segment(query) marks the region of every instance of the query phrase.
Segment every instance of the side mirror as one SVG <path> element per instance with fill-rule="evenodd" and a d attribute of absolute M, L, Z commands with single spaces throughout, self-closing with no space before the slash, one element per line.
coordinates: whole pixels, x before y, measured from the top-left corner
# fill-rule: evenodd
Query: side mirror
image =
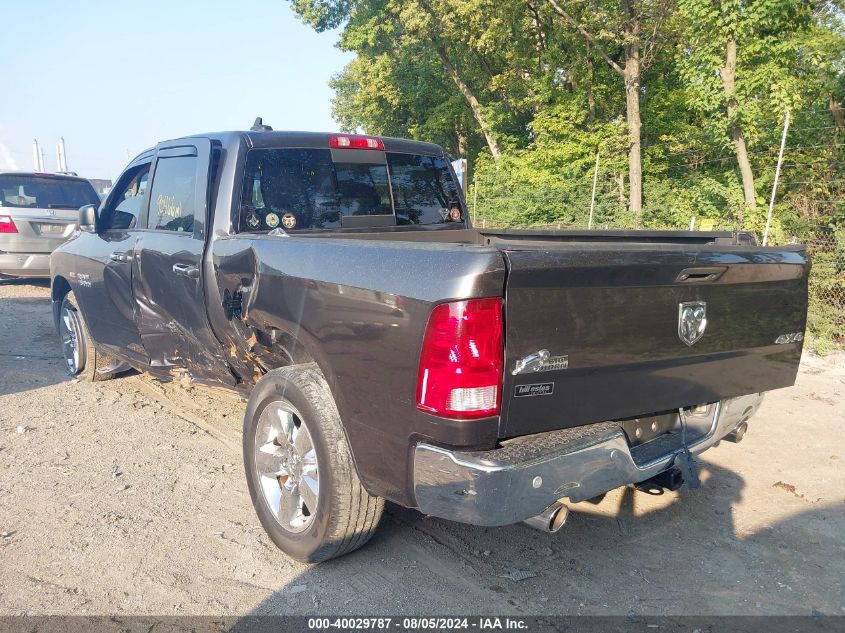
<path fill-rule="evenodd" d="M 79 229 L 84 232 L 95 233 L 96 231 L 96 225 L 97 205 L 90 204 L 80 207 L 78 223 Z"/>

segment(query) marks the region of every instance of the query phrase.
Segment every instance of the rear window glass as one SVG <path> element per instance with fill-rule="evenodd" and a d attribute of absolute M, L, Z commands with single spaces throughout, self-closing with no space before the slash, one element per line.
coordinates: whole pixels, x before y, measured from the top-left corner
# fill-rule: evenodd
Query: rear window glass
<path fill-rule="evenodd" d="M 457 188 L 444 158 L 411 154 L 388 154 L 388 158 L 396 212 L 397 224 L 434 224 L 447 221 L 447 216 L 450 206 L 459 199 Z"/>
<path fill-rule="evenodd" d="M 0 207 L 75 209 L 88 204 L 99 204 L 100 200 L 92 185 L 88 181 L 56 177 L 6 174 L 0 176 Z"/>
<path fill-rule="evenodd" d="M 445 160 L 421 155 L 387 154 L 388 165 L 334 162 L 329 149 L 255 149 L 248 153 L 242 193 L 239 231 L 266 231 L 279 227 L 285 229 L 335 229 L 344 226 L 343 218 L 355 216 L 380 216 L 389 218 L 389 224 L 435 224 L 455 221 L 457 211 L 450 217 L 450 206 L 460 209 L 458 192 Z"/>

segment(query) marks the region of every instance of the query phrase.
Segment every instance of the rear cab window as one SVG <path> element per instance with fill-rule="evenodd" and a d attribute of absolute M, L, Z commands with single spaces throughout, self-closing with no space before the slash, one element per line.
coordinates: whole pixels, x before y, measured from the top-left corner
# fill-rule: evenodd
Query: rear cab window
<path fill-rule="evenodd" d="M 88 204 L 99 205 L 100 199 L 92 185 L 87 180 L 62 176 L 31 174 L 0 174 L 0 206 L 37 209 L 75 209 Z"/>
<path fill-rule="evenodd" d="M 251 149 L 247 155 L 242 189 L 238 231 L 243 232 L 265 232 L 279 227 L 286 231 L 338 229 L 362 226 L 384 226 L 466 224 L 458 188 L 444 157 L 390 152 L 363 153 L 346 150 L 295 148 Z"/>

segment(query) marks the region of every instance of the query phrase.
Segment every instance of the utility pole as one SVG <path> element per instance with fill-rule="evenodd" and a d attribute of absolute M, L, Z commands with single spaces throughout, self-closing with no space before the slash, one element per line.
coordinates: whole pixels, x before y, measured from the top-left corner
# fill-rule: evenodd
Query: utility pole
<path fill-rule="evenodd" d="M 474 176 L 474 185 L 473 208 L 473 225 L 477 224 L 476 223 L 477 217 L 477 200 L 478 184 L 477 173 Z"/>
<path fill-rule="evenodd" d="M 63 137 L 60 137 L 60 140 L 57 145 L 57 163 L 58 171 L 63 172 L 68 171 L 67 167 L 66 158 L 65 142 Z"/>
<path fill-rule="evenodd" d="M 44 172 L 43 162 L 43 153 L 36 138 L 33 141 L 33 167 L 36 172 Z"/>
<path fill-rule="evenodd" d="M 596 157 L 596 161 L 594 171 L 591 200 L 589 212 L 588 225 L 588 230 L 591 230 L 593 221 L 593 217 L 597 182 L 598 171 L 599 163 L 599 153 L 597 150 Z"/>
<path fill-rule="evenodd" d="M 790 121 L 790 111 L 786 111 L 784 126 L 778 159 L 770 202 L 763 238 L 762 245 L 767 246 L 768 238 L 773 211 L 773 206 L 778 185 L 786 139 Z"/>

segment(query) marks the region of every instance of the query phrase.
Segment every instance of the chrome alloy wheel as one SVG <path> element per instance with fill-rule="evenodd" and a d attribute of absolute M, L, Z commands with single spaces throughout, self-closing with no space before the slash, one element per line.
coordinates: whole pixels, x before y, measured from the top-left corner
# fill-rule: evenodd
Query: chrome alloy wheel
<path fill-rule="evenodd" d="M 305 422 L 297 410 L 288 401 L 273 401 L 266 406 L 260 417 L 255 434 L 255 467 L 264 499 L 275 518 L 284 529 L 295 533 L 302 532 L 309 527 L 316 512 L 319 494 L 319 478 L 317 458 L 313 442 Z"/>
<path fill-rule="evenodd" d="M 66 363 L 66 369 L 71 376 L 77 375 L 83 367 L 84 360 L 81 345 L 81 330 L 79 318 L 76 312 L 65 305 L 62 308 L 60 322 L 60 333 L 64 358 Z"/>

